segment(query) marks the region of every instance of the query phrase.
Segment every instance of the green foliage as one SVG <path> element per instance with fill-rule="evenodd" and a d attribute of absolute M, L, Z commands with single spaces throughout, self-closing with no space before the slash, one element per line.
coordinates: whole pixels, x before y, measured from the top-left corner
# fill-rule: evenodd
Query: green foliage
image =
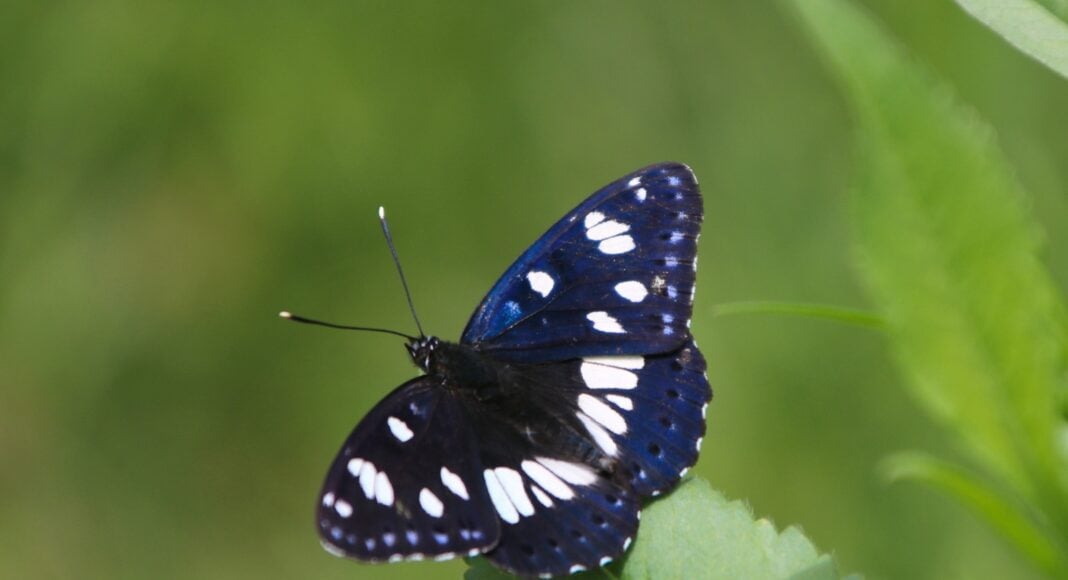
<path fill-rule="evenodd" d="M 1062 76 L 1068 78 L 1068 26 L 1063 19 L 1068 17 L 1068 9 L 1062 4 L 1057 6 L 1052 2 L 1046 7 L 1034 0 L 956 0 L 959 5 L 974 17 L 999 34 L 1021 51 L 1044 64 Z M 1052 10 L 1061 10 L 1059 19 Z"/>
<path fill-rule="evenodd" d="M 982 480 L 942 462 L 899 459 L 893 463 L 895 474 L 932 483 L 956 496 L 1007 536 L 1048 574 L 1068 575 L 1068 489 L 1064 459 L 1057 448 L 1059 396 L 1065 367 L 1065 313 L 1048 275 L 1037 258 L 1040 235 L 1027 210 L 1025 193 L 985 124 L 951 97 L 948 90 L 920 70 L 866 15 L 840 0 L 816 0 L 796 3 L 799 14 L 844 87 L 857 121 L 861 176 L 853 198 L 860 267 L 872 298 L 886 319 L 891 346 L 910 388 L 930 414 L 951 430 L 982 469 Z"/>
<path fill-rule="evenodd" d="M 588 572 L 575 578 L 618 578 L 627 580 L 684 579 L 699 577 L 711 580 L 743 578 L 810 580 L 832 580 L 839 577 L 831 557 L 820 554 L 799 529 L 791 527 L 780 533 L 767 519 L 755 519 L 750 509 L 741 501 L 729 501 L 702 479 L 690 478 L 681 483 L 672 493 L 648 505 L 643 512 L 638 536 L 624 560 L 610 565 L 607 569 Z M 464 577 L 468 580 L 489 580 L 508 577 L 478 558 Z"/>
<path fill-rule="evenodd" d="M 883 473 L 891 481 L 910 479 L 924 482 L 953 496 L 980 514 L 1006 538 L 1024 553 L 1043 568 L 1052 571 L 1058 570 L 1061 558 L 1055 538 L 1048 536 L 1045 530 L 1036 524 L 1036 513 L 1027 518 L 1028 506 L 1010 503 L 1010 498 L 1001 490 L 994 488 L 989 481 L 962 467 L 919 452 L 903 452 L 888 457 L 883 464 Z"/>

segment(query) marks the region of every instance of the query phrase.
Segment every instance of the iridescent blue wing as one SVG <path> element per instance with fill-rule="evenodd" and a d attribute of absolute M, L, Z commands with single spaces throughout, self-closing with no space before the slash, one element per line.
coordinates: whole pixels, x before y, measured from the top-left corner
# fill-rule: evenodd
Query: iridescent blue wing
<path fill-rule="evenodd" d="M 471 555 L 485 551 L 498 542 L 499 524 L 483 481 L 478 442 L 464 408 L 454 395 L 426 376 L 402 385 L 372 409 L 349 436 L 328 472 L 319 497 L 317 524 L 324 547 L 333 554 L 368 561 L 389 561 L 430 558 L 439 559 Z"/>
<path fill-rule="evenodd" d="M 688 339 L 695 279 L 697 240 L 703 215 L 702 203 L 695 177 L 687 166 L 676 163 L 664 163 L 639 170 L 599 190 L 548 230 L 506 272 L 486 296 L 464 331 L 461 341 L 499 359 L 520 362 L 542 362 L 586 356 L 662 353 L 677 349 Z"/>

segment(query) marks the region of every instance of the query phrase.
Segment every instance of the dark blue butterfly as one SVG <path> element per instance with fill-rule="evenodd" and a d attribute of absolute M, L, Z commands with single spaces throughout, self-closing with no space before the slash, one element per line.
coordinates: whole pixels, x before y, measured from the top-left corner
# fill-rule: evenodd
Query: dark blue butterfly
<path fill-rule="evenodd" d="M 319 498 L 318 528 L 325 547 L 334 554 L 369 561 L 439 559 L 482 554 L 501 569 L 524 576 L 566 574 L 605 565 L 625 552 L 636 533 L 642 499 L 669 490 L 696 461 L 705 427 L 705 411 L 712 394 L 705 373 L 706 365 L 689 332 L 695 284 L 696 252 L 703 210 L 696 178 L 685 164 L 665 163 L 639 170 L 601 189 L 552 227 L 510 267 L 482 301 L 457 344 L 421 336 L 406 345 L 414 362 L 425 374 L 400 386 L 369 412 L 350 435 L 329 470 Z"/>

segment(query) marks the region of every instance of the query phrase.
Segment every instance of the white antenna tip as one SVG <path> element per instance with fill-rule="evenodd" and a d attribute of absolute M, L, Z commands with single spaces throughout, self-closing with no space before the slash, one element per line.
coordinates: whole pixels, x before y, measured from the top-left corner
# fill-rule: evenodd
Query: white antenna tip
<path fill-rule="evenodd" d="M 385 219 L 385 211 L 383 206 L 380 206 L 378 212 L 379 218 L 381 219 Z"/>
<path fill-rule="evenodd" d="M 292 314 L 288 311 L 280 311 L 278 315 L 282 318 L 288 319 L 292 319 Z"/>

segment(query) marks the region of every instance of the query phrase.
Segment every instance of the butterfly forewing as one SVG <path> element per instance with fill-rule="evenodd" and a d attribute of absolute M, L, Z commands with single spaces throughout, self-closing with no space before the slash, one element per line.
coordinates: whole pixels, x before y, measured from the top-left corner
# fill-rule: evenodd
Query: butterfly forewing
<path fill-rule="evenodd" d="M 477 553 L 496 544 L 500 528 L 482 478 L 477 440 L 460 402 L 429 377 L 420 377 L 401 386 L 375 407 L 353 431 L 331 466 L 319 497 L 318 526 L 325 547 L 338 554 L 368 561 L 449 557 Z"/>
<path fill-rule="evenodd" d="M 667 352 L 678 348 L 688 335 L 695 279 L 697 240 L 704 211 L 694 176 L 686 165 L 670 163 L 645 168 L 604 187 L 552 227 L 508 269 L 484 300 L 466 328 L 461 341 L 505 360 L 528 362 L 561 360 L 578 356 Z"/>

